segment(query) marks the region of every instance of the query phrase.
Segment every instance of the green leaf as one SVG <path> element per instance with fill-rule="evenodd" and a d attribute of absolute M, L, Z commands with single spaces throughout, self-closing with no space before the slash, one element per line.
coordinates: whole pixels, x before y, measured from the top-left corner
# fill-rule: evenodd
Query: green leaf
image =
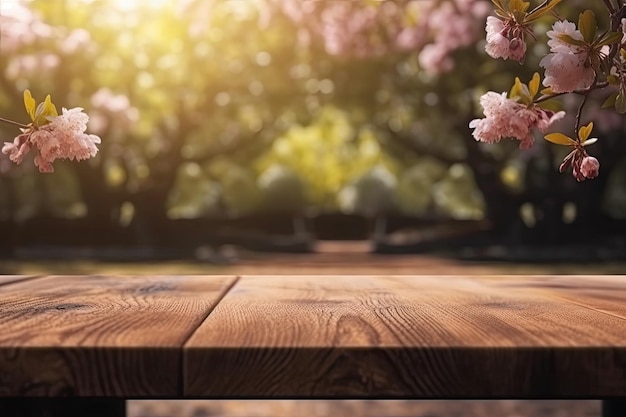
<path fill-rule="evenodd" d="M 619 92 L 615 91 L 607 97 L 607 98 L 602 105 L 601 108 L 609 108 L 614 106 L 616 102 L 616 99 L 618 95 L 618 93 Z"/>
<path fill-rule="evenodd" d="M 548 100 L 542 101 L 542 102 L 538 104 L 538 106 L 544 109 L 549 110 L 555 112 L 561 111 L 562 109 L 562 103 L 558 100 L 554 99 L 550 99 Z"/>
<path fill-rule="evenodd" d="M 584 40 L 588 43 L 592 43 L 595 38 L 596 33 L 597 29 L 597 23 L 595 15 L 591 10 L 586 10 L 579 15 L 578 27 L 583 36 Z"/>
<path fill-rule="evenodd" d="M 622 114 L 626 113 L 626 95 L 623 93 L 625 92 L 621 92 L 617 95 L 616 99 L 615 104 L 616 111 L 621 114 Z"/>
<path fill-rule="evenodd" d="M 590 122 L 588 125 L 580 127 L 578 134 L 579 139 L 580 137 L 581 142 L 584 142 L 589 136 L 593 128 L 593 122 Z"/>
<path fill-rule="evenodd" d="M 526 23 L 530 23 L 534 21 L 551 12 L 553 8 L 557 6 L 562 0 L 553 0 L 546 5 L 542 7 L 538 7 L 529 13 L 525 21 Z"/>
<path fill-rule="evenodd" d="M 31 119 L 31 121 L 34 121 L 35 116 L 35 112 L 36 102 L 32 96 L 30 91 L 27 88 L 24 92 L 24 102 L 26 110 L 29 115 Z"/>
<path fill-rule="evenodd" d="M 607 78 L 608 83 L 611 85 L 617 86 L 621 84 L 620 79 L 617 77 L 613 75 L 608 75 Z"/>
<path fill-rule="evenodd" d="M 544 138 L 549 141 L 556 144 L 563 145 L 572 145 L 576 143 L 574 140 L 563 134 L 558 132 L 556 133 L 552 133 L 545 136 Z"/>
<path fill-rule="evenodd" d="M 596 45 L 600 46 L 611 45 L 617 42 L 621 42 L 622 36 L 623 38 L 623 33 L 621 32 L 609 32 L 603 36 Z"/>
<path fill-rule="evenodd" d="M 565 34 L 561 34 L 557 37 L 561 40 L 571 45 L 582 46 L 584 46 L 588 44 L 584 41 L 578 40 L 573 38 L 569 35 Z"/>

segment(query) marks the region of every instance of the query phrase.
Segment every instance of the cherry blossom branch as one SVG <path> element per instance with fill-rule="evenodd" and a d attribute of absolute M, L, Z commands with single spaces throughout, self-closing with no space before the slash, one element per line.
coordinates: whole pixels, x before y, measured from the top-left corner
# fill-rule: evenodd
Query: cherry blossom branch
<path fill-rule="evenodd" d="M 543 96 L 533 101 L 536 104 L 542 102 L 561 96 L 568 94 L 576 94 L 586 96 L 592 91 L 597 89 L 601 89 L 605 88 L 610 85 L 607 81 L 603 81 L 595 84 L 591 87 L 587 89 L 582 90 L 578 90 L 571 92 L 567 92 L 555 93 L 548 95 Z"/>
<path fill-rule="evenodd" d="M 583 108 L 585 105 L 589 96 L 587 95 L 589 94 L 583 94 L 583 99 L 580 104 L 576 115 L 575 123 L 575 127 L 574 131 L 576 135 L 578 135 Z"/>
<path fill-rule="evenodd" d="M 616 9 L 611 2 L 611 0 L 603 0 L 606 6 L 610 13 L 615 13 Z M 619 3 L 619 0 L 618 1 Z"/>
<path fill-rule="evenodd" d="M 7 119 L 0 117 L 0 122 L 2 122 L 10 124 L 15 125 L 22 128 L 28 128 L 29 126 L 24 124 Z"/>

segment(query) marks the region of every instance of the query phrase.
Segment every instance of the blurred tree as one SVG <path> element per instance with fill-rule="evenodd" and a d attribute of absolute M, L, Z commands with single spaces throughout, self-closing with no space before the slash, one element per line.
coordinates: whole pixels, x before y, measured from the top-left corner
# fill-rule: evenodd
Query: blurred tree
<path fill-rule="evenodd" d="M 86 162 L 59 164 L 57 174 L 45 179 L 27 163 L 15 168 L 0 157 L 2 210 L 8 216 L 29 216 L 47 211 L 55 215 L 83 217 L 87 223 L 106 231 L 112 225 L 132 223 L 151 241 L 167 242 L 166 219 L 218 215 L 242 216 L 261 210 L 379 212 L 398 209 L 412 215 L 436 214 L 458 218 L 488 218 L 502 235 L 521 223 L 520 210 L 530 202 L 536 220 L 534 230 L 556 236 L 571 217 L 563 218 L 564 207 L 576 207 L 576 219 L 592 226 L 603 217 L 608 184 L 617 184 L 612 173 L 624 160 L 624 118 L 610 119 L 602 112 L 608 131 L 593 149 L 603 160 L 601 177 L 581 185 L 556 171 L 561 151 L 539 140 L 531 152 L 518 152 L 515 143 L 483 145 L 473 140 L 468 124 L 477 115 L 476 99 L 484 90 L 506 91 L 515 75 L 525 79 L 546 48 L 538 44 L 528 58 L 529 66 L 489 59 L 483 51 L 484 19 L 491 10 L 489 0 L 305 2 L 290 0 L 215 1 L 187 0 L 179 2 L 153 1 L 25 0 L 0 3 L 0 111 L 9 118 L 25 120 L 20 97 L 25 87 L 40 97 L 49 92 L 58 105 L 84 107 L 92 117 L 89 129 L 103 138 L 100 157 Z M 14 134 L 1 126 L 3 138 Z M 568 110 L 577 103 L 563 103 Z M 575 10 L 565 5 L 565 14 Z"/>

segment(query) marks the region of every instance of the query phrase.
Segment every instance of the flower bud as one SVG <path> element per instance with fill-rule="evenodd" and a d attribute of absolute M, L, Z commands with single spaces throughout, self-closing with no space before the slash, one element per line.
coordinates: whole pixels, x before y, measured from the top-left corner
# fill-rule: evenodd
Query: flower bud
<path fill-rule="evenodd" d="M 585 178 L 591 179 L 596 178 L 599 174 L 599 167 L 600 165 L 598 160 L 594 157 L 590 156 L 585 156 L 581 163 L 580 170 L 582 174 Z"/>
<path fill-rule="evenodd" d="M 516 37 L 511 40 L 509 46 L 509 57 L 514 60 L 519 61 L 517 62 L 523 63 L 524 61 L 526 50 L 526 45 L 524 41 L 520 37 Z"/>

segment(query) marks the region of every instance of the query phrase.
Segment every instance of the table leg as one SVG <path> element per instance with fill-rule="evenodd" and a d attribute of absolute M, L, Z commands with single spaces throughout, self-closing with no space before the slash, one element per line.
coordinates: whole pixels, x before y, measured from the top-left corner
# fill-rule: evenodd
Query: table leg
<path fill-rule="evenodd" d="M 626 399 L 608 399 L 602 401 L 602 417 L 622 417 L 626 416 Z"/>
<path fill-rule="evenodd" d="M 75 398 L 0 398 L 0 416 L 5 417 L 119 417 L 126 417 L 126 403 L 124 399 Z"/>

